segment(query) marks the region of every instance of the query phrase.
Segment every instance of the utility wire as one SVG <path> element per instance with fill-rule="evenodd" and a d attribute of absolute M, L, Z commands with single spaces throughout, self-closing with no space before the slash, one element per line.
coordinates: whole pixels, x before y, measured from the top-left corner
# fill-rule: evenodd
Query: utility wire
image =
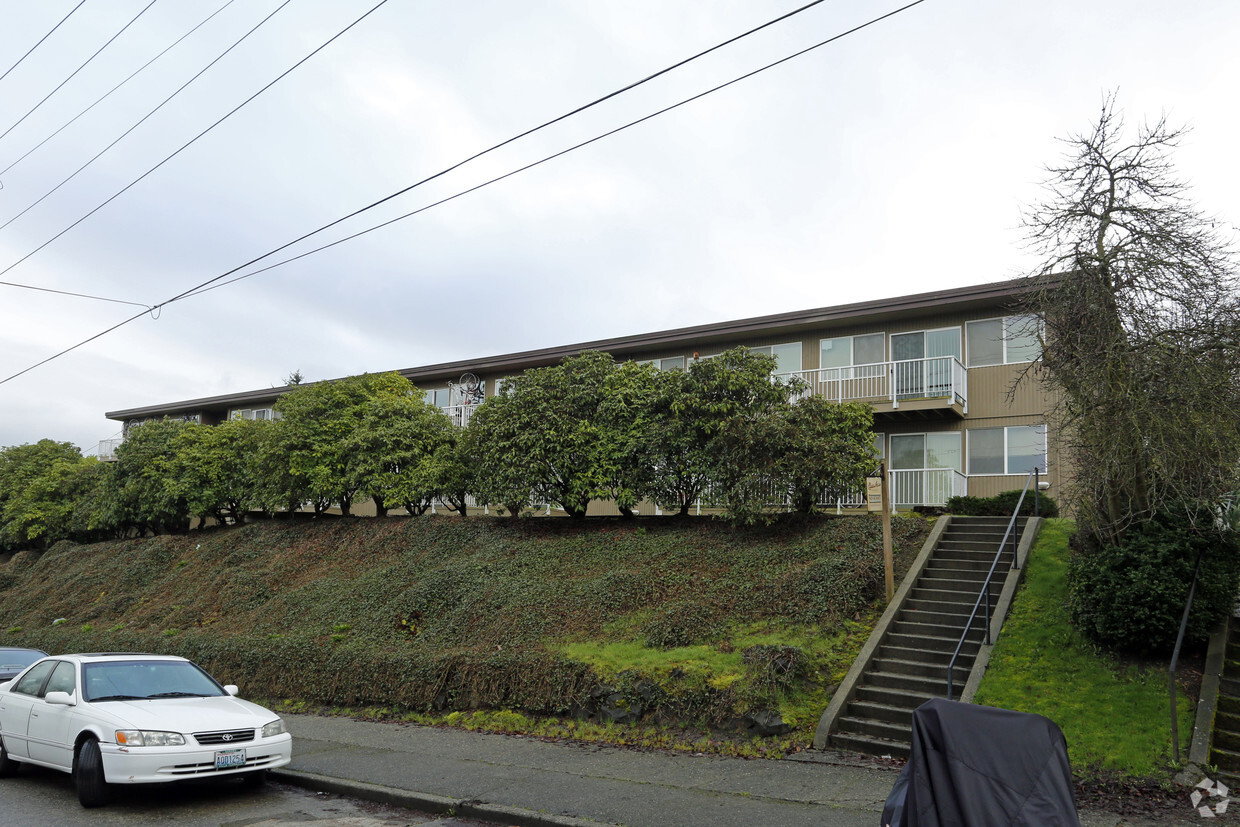
<path fill-rule="evenodd" d="M 235 0 L 228 0 L 225 4 L 205 18 L 158 54 L 95 101 L 6 167 L 0 171 L 1 176 L 32 154 L 103 101 L 200 28 L 235 2 Z"/>
<path fill-rule="evenodd" d="M 86 339 L 0 380 L 1 385 L 73 351 L 171 303 L 235 282 L 338 245 L 408 218 L 538 166 L 616 134 L 747 79 L 867 28 L 919 5 L 926 0 L 914 0 L 903 6 L 792 54 L 679 102 L 556 153 L 448 197 L 330 243 L 220 284 L 216 283 L 318 232 L 339 222 L 334 222 L 234 268 L 120 322 Z"/>
<path fill-rule="evenodd" d="M 885 20 L 926 1 L 914 0 L 906 5 L 750 72 L 592 138 L 442 199 L 332 242 L 222 283 L 215 284 L 231 275 L 368 209 L 413 188 L 409 187 L 372 205 L 333 222 L 203 283 L 196 287 L 154 306 L 157 309 L 173 302 L 239 281 L 341 244 L 416 215 L 474 192 L 592 144 L 738 83 Z M 431 180 L 439 174 L 425 180 Z"/>
<path fill-rule="evenodd" d="M 190 85 L 210 69 L 289 4 L 292 0 L 284 0 L 283 3 L 231 45 L 202 69 L 130 127 L 76 170 L 35 201 L 0 225 L 0 230 L 3 230 L 61 188 L 83 171 L 99 158 L 131 133 L 168 103 L 176 97 Z M 197 136 L 194 140 L 203 135 L 205 131 Z M 207 131 L 220 123 L 218 122 L 211 127 Z"/>
<path fill-rule="evenodd" d="M 154 172 L 245 106 L 261 95 L 277 83 L 388 2 L 388 0 L 381 0 L 378 4 L 351 23 L 327 41 L 315 49 L 189 141 L 159 162 L 137 178 L 33 250 L 0 271 L 0 276 L 6 274 L 80 224 Z M 285 6 L 291 0 L 285 0 Z"/>
<path fill-rule="evenodd" d="M 6 136 L 74 77 L 91 62 L 145 13 L 158 0 L 152 0 L 142 10 L 92 55 L 16 122 L 0 135 L 0 140 Z"/>
<path fill-rule="evenodd" d="M 97 296 L 68 291 L 4 281 L 0 281 L 0 286 L 5 286 L 26 289 L 100 301 L 143 307 L 149 309 L 155 309 L 151 306 L 142 303 Z"/>
<path fill-rule="evenodd" d="M 14 64 L 0 76 L 0 82 L 28 57 L 32 53 L 82 6 L 86 0 L 80 0 L 76 6 L 33 46 Z"/>

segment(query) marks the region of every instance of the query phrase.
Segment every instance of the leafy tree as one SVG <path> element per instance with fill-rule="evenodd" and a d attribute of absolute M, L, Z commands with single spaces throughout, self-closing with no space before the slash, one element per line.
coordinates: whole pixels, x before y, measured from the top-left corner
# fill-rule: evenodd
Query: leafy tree
<path fill-rule="evenodd" d="M 772 380 L 775 358 L 739 347 L 712 358 L 692 361 L 685 372 L 674 371 L 662 373 L 657 380 L 654 417 L 659 425 L 647 434 L 647 450 L 652 476 L 650 487 L 652 497 L 664 508 L 684 514 L 713 488 L 715 498 L 725 497 L 737 501 L 760 496 L 755 490 L 742 497 L 742 488 L 749 488 L 743 463 L 721 462 L 720 440 L 726 432 L 732 444 L 742 447 L 747 439 L 757 436 L 747 425 L 786 405 L 795 386 Z"/>
<path fill-rule="evenodd" d="M 339 504 L 342 514 L 349 514 L 354 499 L 365 479 L 362 467 L 365 461 L 358 453 L 349 449 L 349 443 L 361 425 L 368 403 L 377 398 L 412 397 L 417 391 L 409 381 L 395 373 L 365 374 L 334 381 L 299 385 L 279 399 L 275 407 L 284 419 L 283 433 L 291 475 L 298 483 L 296 492 L 287 492 L 291 498 L 295 494 L 312 503 L 316 513 L 321 513 L 333 503 Z"/>
<path fill-rule="evenodd" d="M 181 532 L 188 530 L 190 513 L 187 502 L 175 487 L 168 484 L 172 464 L 175 460 L 177 439 L 191 425 L 185 422 L 165 419 L 146 422 L 128 429 L 125 440 L 117 447 L 113 474 L 114 496 L 108 498 L 112 512 L 101 519 L 122 533 L 131 530 L 156 533 Z"/>
<path fill-rule="evenodd" d="M 775 415 L 772 422 L 775 433 L 775 479 L 779 488 L 788 491 L 794 509 L 808 514 L 824 495 L 829 500 L 848 496 L 864 488 L 866 476 L 875 470 L 877 462 L 874 448 L 873 409 L 864 403 L 838 403 L 815 396 L 804 396 L 784 412 Z"/>
<path fill-rule="evenodd" d="M 372 498 L 379 516 L 384 516 L 392 505 L 402 505 L 411 516 L 424 513 L 439 494 L 439 462 L 453 438 L 454 424 L 440 409 L 425 402 L 418 391 L 411 386 L 411 394 L 378 396 L 365 402 L 356 428 L 344 445 L 345 450 L 354 456 L 353 472 L 358 492 Z"/>
<path fill-rule="evenodd" d="M 1076 476 L 1070 489 L 1078 519 L 1095 546 L 1122 545 L 1127 530 L 1173 508 L 1191 522 L 1237 487 L 1236 462 L 1240 454 L 1240 346 L 1236 334 L 1240 317 L 1233 246 L 1187 199 L 1187 188 L 1175 175 L 1170 154 L 1185 134 L 1161 120 L 1128 134 L 1111 98 L 1090 131 L 1069 137 L 1064 162 L 1049 169 L 1049 197 L 1026 215 L 1030 237 L 1044 258 L 1032 281 L 1030 307 L 1043 315 L 1045 330 L 1042 361 L 1035 366 L 1060 399 L 1054 414 L 1062 447 Z"/>
<path fill-rule="evenodd" d="M 70 443 L 44 439 L 36 443 L 0 449 L 0 549 L 14 549 L 32 546 L 45 547 L 74 533 L 75 496 L 80 479 L 98 460 L 83 457 L 78 448 Z"/>
<path fill-rule="evenodd" d="M 460 437 L 455 454 L 459 469 L 467 469 L 478 502 L 501 505 L 513 519 L 518 518 L 531 501 L 535 465 L 530 461 L 537 439 L 532 429 L 524 427 L 522 418 L 516 416 L 522 403 L 506 382 L 501 390 L 478 407 Z M 444 469 L 445 476 L 459 473 L 450 469 Z"/>
<path fill-rule="evenodd" d="M 174 457 L 169 464 L 168 482 L 170 493 L 184 501 L 188 509 L 202 520 L 212 518 L 221 524 L 240 524 L 249 509 L 259 507 L 260 502 L 258 470 L 258 459 L 262 433 L 271 421 L 236 418 L 214 426 L 190 425 L 180 433 L 174 445 Z"/>
<path fill-rule="evenodd" d="M 598 352 L 585 352 L 553 366 L 531 369 L 505 383 L 499 394 L 484 402 L 475 417 L 490 405 L 492 409 L 474 431 L 472 446 L 479 454 L 480 485 L 492 501 L 508 504 L 508 498 L 517 498 L 523 485 L 533 498 L 557 505 L 574 518 L 584 517 L 590 501 L 606 498 L 623 485 L 618 452 L 623 451 L 623 437 L 612 431 L 621 401 L 609 408 L 609 396 L 615 388 L 617 366 L 610 355 Z"/>

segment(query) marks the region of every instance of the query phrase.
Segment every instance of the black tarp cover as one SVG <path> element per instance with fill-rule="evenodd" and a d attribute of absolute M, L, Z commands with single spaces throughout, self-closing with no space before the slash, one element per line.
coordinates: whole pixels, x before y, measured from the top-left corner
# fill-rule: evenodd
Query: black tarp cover
<path fill-rule="evenodd" d="M 882 824 L 892 827 L 1002 827 L 1006 826 L 1051 827 L 1079 824 L 1065 739 L 1057 725 L 1043 716 L 932 698 L 914 711 L 911 756 L 886 803 Z"/>

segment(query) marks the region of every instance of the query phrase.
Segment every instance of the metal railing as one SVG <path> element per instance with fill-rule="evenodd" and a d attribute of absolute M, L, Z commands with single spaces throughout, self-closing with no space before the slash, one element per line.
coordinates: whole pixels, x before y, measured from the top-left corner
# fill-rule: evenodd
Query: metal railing
<path fill-rule="evenodd" d="M 961 404 L 967 413 L 967 370 L 958 358 L 950 356 L 923 358 L 836 368 L 813 369 L 775 374 L 778 379 L 800 378 L 806 385 L 806 393 L 840 402 L 851 401 L 890 402 L 894 408 L 899 408 L 900 402 L 912 399 L 933 399 L 946 398 Z"/>
<path fill-rule="evenodd" d="M 967 495 L 967 477 L 962 473 L 952 468 L 924 468 L 922 469 L 893 469 L 889 471 L 891 487 L 893 507 L 934 506 L 944 506 L 951 497 Z"/>
<path fill-rule="evenodd" d="M 1017 522 L 1024 499 L 1032 484 L 1035 499 L 1034 513 L 1037 517 L 1040 508 L 1039 495 L 1040 471 L 1035 466 L 1029 474 L 989 570 L 978 597 L 947 667 L 947 700 L 952 700 L 954 687 L 954 673 L 955 665 L 981 607 L 985 603 L 985 613 L 983 617 L 984 639 L 986 645 L 992 644 L 991 629 L 991 606 L 990 591 L 993 578 L 1010 536 L 1012 555 L 1012 569 L 1019 569 Z"/>

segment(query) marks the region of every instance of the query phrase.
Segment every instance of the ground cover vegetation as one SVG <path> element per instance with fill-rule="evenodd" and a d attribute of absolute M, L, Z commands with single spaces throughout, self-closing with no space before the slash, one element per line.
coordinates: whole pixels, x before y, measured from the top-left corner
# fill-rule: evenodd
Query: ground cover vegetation
<path fill-rule="evenodd" d="M 1127 131 L 1111 96 L 1091 130 L 1067 138 L 1064 161 L 1048 169 L 1048 198 L 1027 212 L 1029 237 L 1044 261 L 1031 278 L 1028 308 L 1035 313 L 1044 350 L 1024 378 L 1046 382 L 1058 402 L 1051 414 L 1068 478 L 1062 481 L 1079 524 L 1069 576 L 1073 615 L 1080 628 L 1097 642 L 1119 650 L 1170 655 L 1195 569 L 1209 574 L 1199 582 L 1198 617 L 1189 634 L 1199 640 L 1226 608 L 1240 581 L 1235 524 L 1223 518 L 1240 487 L 1236 468 L 1240 450 L 1240 309 L 1234 241 L 1190 202 L 1186 185 L 1176 177 L 1171 155 L 1186 133 L 1161 120 Z"/>
<path fill-rule="evenodd" d="M 362 375 L 341 380 L 291 386 L 276 404 L 277 419 L 254 421 L 237 418 L 212 427 L 164 419 L 129 428 L 113 462 L 99 463 L 69 444 L 49 441 L 0 449 L 0 550 L 48 547 L 63 538 L 83 542 L 113 537 L 183 532 L 195 521 L 237 525 L 247 513 L 288 514 L 303 508 L 319 515 L 334 507 L 347 516 L 359 499 L 369 499 L 380 516 L 395 508 L 421 516 L 437 501 L 462 514 L 471 502 L 517 517 L 549 503 L 580 519 L 593 502 L 608 500 L 629 516 L 643 499 L 683 516 L 696 503 L 717 507 L 734 523 L 753 524 L 789 508 L 806 514 L 818 504 L 858 492 L 877 463 L 872 448 L 872 410 L 859 403 L 838 404 L 805 395 L 799 383 L 773 378 L 774 358 L 741 348 L 664 373 L 647 364 L 616 361 L 606 353 L 586 352 L 553 366 L 530 370 L 505 382 L 500 392 L 480 404 L 462 429 L 407 380 L 395 374 Z"/>
<path fill-rule="evenodd" d="M 386 714 L 479 727 L 527 726 L 567 736 L 702 749 L 726 742 L 710 732 L 729 732 L 733 744 L 767 733 L 758 754 L 807 746 L 832 692 L 867 638 L 883 599 L 882 537 L 878 518 L 788 514 L 774 525 L 741 527 L 710 519 L 503 520 L 432 518 L 265 520 L 241 526 L 79 545 L 64 540 L 46 551 L 25 550 L 0 557 L 0 599 L 5 607 L 4 643 L 58 651 L 152 651 L 186 655 L 226 680 L 292 708 L 382 710 Z M 896 559 L 902 571 L 923 544 L 931 523 L 918 515 L 894 519 Z"/>
<path fill-rule="evenodd" d="M 1122 658 L 1101 648 L 1074 623 L 1068 603 L 1069 539 L 1076 526 L 1070 519 L 1051 519 L 1043 526 L 1029 558 L 1025 579 L 999 638 L 975 700 L 982 704 L 1041 714 L 1056 722 L 1064 732 L 1073 769 L 1079 776 L 1114 777 L 1130 781 L 1146 778 L 1165 778 L 1173 757 L 1165 659 Z M 1192 736 L 1195 687 L 1191 682 L 1178 692 L 1178 728 L 1182 757 Z"/>

